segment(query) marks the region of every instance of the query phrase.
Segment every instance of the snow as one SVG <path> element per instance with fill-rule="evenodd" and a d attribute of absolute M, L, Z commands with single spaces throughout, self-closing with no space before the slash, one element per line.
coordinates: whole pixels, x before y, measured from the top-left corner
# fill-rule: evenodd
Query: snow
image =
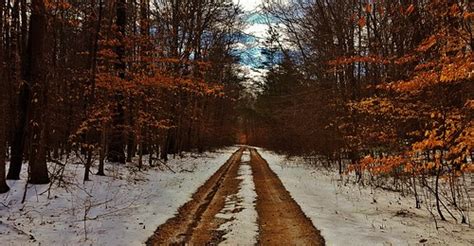
<path fill-rule="evenodd" d="M 238 179 L 242 180 L 238 193 L 234 196 L 230 196 L 226 198 L 226 203 L 224 209 L 216 216 L 219 218 L 227 219 L 230 220 L 220 226 L 218 229 L 227 233 L 223 237 L 225 240 L 220 245 L 235 245 L 236 241 L 240 245 L 254 245 L 257 243 L 258 229 L 257 217 L 258 217 L 255 207 L 257 196 L 253 180 L 251 168 L 249 164 L 250 158 L 250 154 L 247 149 L 242 156 Z"/>
<path fill-rule="evenodd" d="M 441 228 L 437 230 L 434 222 L 427 209 L 415 209 L 413 198 L 409 197 L 402 197 L 399 193 L 362 187 L 351 184 L 344 185 L 340 181 L 337 173 L 322 171 L 303 165 L 301 160 L 295 159 L 288 160 L 283 156 L 259 149 L 261 154 L 268 162 L 273 171 L 278 175 L 285 187 L 316 227 L 320 230 L 328 245 L 413 245 L 425 243 L 429 245 L 474 245 L 474 230 L 466 225 L 437 221 Z"/>
<path fill-rule="evenodd" d="M 8 181 L 11 188 L 10 192 L 0 196 L 0 234 L 2 245 L 31 245 L 141 245 L 151 236 L 158 226 L 174 215 L 179 207 L 191 199 L 192 194 L 225 162 L 237 148 L 233 147 L 197 156 L 186 154 L 183 158 L 171 159 L 167 164 L 175 173 L 167 169 L 152 168 L 145 171 L 139 171 L 132 166 L 112 165 L 106 165 L 106 173 L 110 176 L 104 177 L 92 175 L 91 180 L 82 185 L 83 165 L 76 161 L 66 165 L 65 175 L 67 183 L 65 187 L 58 188 L 56 184 L 52 185 L 51 196 L 48 199 L 48 185 L 40 185 L 29 187 L 25 204 L 21 204 L 26 176 L 19 181 Z M 52 169 L 56 164 L 49 164 Z"/>
<path fill-rule="evenodd" d="M 64 186 L 59 188 L 54 183 L 49 194 L 47 185 L 29 186 L 25 204 L 21 204 L 25 183 L 25 176 L 19 181 L 9 181 L 11 192 L 0 195 L 0 238 L 3 245 L 141 245 L 151 236 L 156 228 L 174 215 L 179 207 L 191 199 L 191 195 L 223 164 L 238 147 L 233 147 L 200 155 L 186 154 L 183 158 L 172 159 L 166 164 L 173 170 L 153 168 L 139 172 L 134 166 L 106 165 L 107 177 L 91 176 L 93 180 L 82 184 L 83 166 L 78 159 L 66 164 Z M 301 159 L 289 159 L 271 152 L 259 149 L 261 154 L 308 217 L 321 232 L 328 245 L 415 245 L 425 243 L 429 245 L 474 245 L 474 230 L 467 225 L 437 221 L 440 229 L 436 230 L 435 223 L 426 209 L 414 209 L 413 197 L 403 197 L 398 193 L 341 183 L 337 173 L 318 170 L 304 165 Z M 249 151 L 244 151 L 238 178 L 242 180 L 237 194 L 227 197 L 225 208 L 216 216 L 229 220 L 218 228 L 226 232 L 222 245 L 231 244 L 251 245 L 257 243 L 258 231 L 257 214 L 255 207 L 257 196 L 249 164 L 250 158 Z M 50 164 L 51 170 L 58 166 Z"/>

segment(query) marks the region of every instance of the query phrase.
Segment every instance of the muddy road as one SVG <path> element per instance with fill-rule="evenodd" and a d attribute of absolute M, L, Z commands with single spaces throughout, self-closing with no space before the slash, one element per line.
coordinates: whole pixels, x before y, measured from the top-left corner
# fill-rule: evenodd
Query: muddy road
<path fill-rule="evenodd" d="M 256 149 L 249 149 L 242 147 L 232 155 L 228 161 L 197 190 L 190 201 L 185 204 L 178 210 L 178 214 L 159 227 L 149 239 L 146 245 L 216 245 L 225 240 L 223 236 L 227 232 L 219 230 L 219 226 L 228 221 L 216 215 L 224 208 L 227 198 L 234 196 L 239 192 L 239 186 L 242 180 L 238 178 L 243 152 L 250 150 L 250 164 L 257 195 L 255 207 L 258 214 L 258 235 L 256 239 L 258 245 L 324 245 L 324 240 L 308 218 L 304 214 L 298 204 L 294 201 L 277 176 L 270 168 L 267 163 L 259 154 Z M 227 242 L 231 244 L 239 244 L 239 242 Z M 238 210 L 233 212 L 238 213 Z"/>

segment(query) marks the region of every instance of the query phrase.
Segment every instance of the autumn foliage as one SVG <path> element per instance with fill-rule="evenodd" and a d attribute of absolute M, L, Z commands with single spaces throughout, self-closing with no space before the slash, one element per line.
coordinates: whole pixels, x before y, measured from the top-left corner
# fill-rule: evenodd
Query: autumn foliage
<path fill-rule="evenodd" d="M 370 183 L 380 187 L 408 191 L 415 195 L 417 208 L 423 203 L 430 209 L 436 210 L 442 220 L 447 215 L 466 224 L 469 220 L 466 210 L 472 206 L 465 189 L 469 184 L 469 175 L 474 171 L 473 156 L 474 144 L 473 101 L 474 97 L 473 14 L 473 5 L 467 1 L 357 1 L 303 1 L 295 0 L 286 5 L 271 0 L 266 7 L 268 14 L 278 19 L 280 24 L 273 27 L 284 32 L 286 36 L 270 40 L 279 51 L 280 62 L 269 70 L 266 85 L 254 108 L 250 121 L 255 122 L 254 132 L 262 145 L 290 154 L 299 154 L 319 157 L 321 163 L 338 168 L 341 173 L 353 175 L 359 183 Z M 258 115 L 273 115 L 269 119 L 263 119 Z M 428 200 L 433 196 L 434 208 Z M 262 140 L 259 136 L 271 136 Z"/>
<path fill-rule="evenodd" d="M 0 1 L 1 61 L 0 73 L 2 86 L 2 125 L 0 139 L 3 153 L 11 150 L 8 178 L 19 180 L 23 162 L 27 162 L 30 167 L 29 180 L 47 183 L 52 175 L 53 183 L 58 173 L 48 173 L 47 162 L 62 162 L 64 156 L 75 156 L 83 160 L 85 171 L 84 180 L 88 180 L 94 160 L 99 160 L 98 175 L 105 175 L 104 162 L 124 163 L 136 159 L 140 169 L 145 165 L 143 156 L 147 154 L 150 166 L 167 160 L 169 154 L 179 155 L 184 151 L 201 151 L 233 143 L 235 135 L 235 118 L 234 110 L 240 92 L 239 77 L 232 67 L 237 61 L 230 51 L 237 40 L 232 37 L 239 31 L 241 10 L 231 2 L 211 1 L 150 1 L 102 0 L 80 1 L 69 0 L 49 1 L 40 0 L 20 1 Z M 5 174 L 5 159 L 0 158 L 0 192 L 7 190 L 4 180 Z"/>

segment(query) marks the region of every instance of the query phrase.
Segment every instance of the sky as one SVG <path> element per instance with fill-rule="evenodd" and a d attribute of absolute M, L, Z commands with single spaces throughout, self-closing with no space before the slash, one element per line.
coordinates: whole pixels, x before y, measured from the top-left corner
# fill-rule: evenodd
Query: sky
<path fill-rule="evenodd" d="M 240 54 L 241 60 L 239 67 L 241 69 L 242 73 L 247 79 L 243 84 L 250 88 L 256 82 L 261 82 L 267 70 L 261 68 L 262 60 L 261 50 L 266 33 L 268 28 L 266 24 L 262 24 L 251 22 L 249 17 L 247 25 L 243 32 L 248 35 L 253 36 L 249 41 L 243 42 L 237 45 L 236 48 Z M 259 6 L 262 4 L 262 0 L 233 0 L 237 5 L 238 3 L 247 14 L 253 13 L 254 18 L 256 14 L 258 19 Z"/>
<path fill-rule="evenodd" d="M 233 0 L 235 4 L 239 4 L 246 13 L 251 13 L 255 12 L 255 14 L 257 14 L 261 11 L 260 8 L 261 3 L 262 5 L 262 0 Z M 247 27 L 244 31 L 248 34 L 250 34 L 254 35 L 258 38 L 262 38 L 264 34 L 265 35 L 267 28 L 266 24 L 263 24 L 249 23 Z"/>
<path fill-rule="evenodd" d="M 254 10 L 260 5 L 262 1 L 260 0 L 232 0 L 235 1 L 233 2 L 241 5 L 245 11 L 250 11 Z"/>

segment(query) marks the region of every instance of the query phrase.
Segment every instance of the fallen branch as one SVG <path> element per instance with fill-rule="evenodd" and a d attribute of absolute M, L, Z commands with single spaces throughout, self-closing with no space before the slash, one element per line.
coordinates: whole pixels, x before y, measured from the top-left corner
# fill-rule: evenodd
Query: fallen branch
<path fill-rule="evenodd" d="M 158 162 L 162 165 L 169 169 L 171 172 L 176 173 L 176 171 L 174 171 L 171 167 L 161 160 L 157 158 L 152 158 L 152 160 L 156 160 Z"/>

